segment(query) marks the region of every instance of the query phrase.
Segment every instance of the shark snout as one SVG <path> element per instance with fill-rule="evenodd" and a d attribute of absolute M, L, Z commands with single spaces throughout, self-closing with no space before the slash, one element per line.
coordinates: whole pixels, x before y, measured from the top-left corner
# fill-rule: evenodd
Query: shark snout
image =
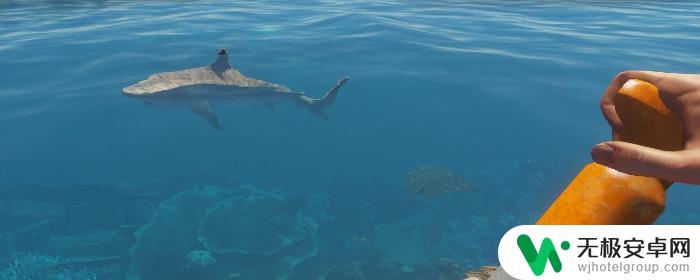
<path fill-rule="evenodd" d="M 135 85 L 131 85 L 122 89 L 122 94 L 125 96 L 141 96 L 145 94 L 137 85 L 136 83 Z"/>
<path fill-rule="evenodd" d="M 129 90 L 128 86 L 127 88 L 123 88 L 122 91 L 122 95 L 132 97 L 136 95 L 136 94 Z"/>

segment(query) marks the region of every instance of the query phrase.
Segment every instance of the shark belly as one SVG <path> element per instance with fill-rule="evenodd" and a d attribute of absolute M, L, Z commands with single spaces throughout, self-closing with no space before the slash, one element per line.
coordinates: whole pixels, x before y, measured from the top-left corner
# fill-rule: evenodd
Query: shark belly
<path fill-rule="evenodd" d="M 250 104 L 254 105 L 284 102 L 299 98 L 300 93 L 278 91 L 274 88 L 257 88 L 230 86 L 210 85 L 198 85 L 179 88 L 140 96 L 142 99 L 157 103 L 187 103 L 199 100 L 206 100 L 213 103 Z"/>

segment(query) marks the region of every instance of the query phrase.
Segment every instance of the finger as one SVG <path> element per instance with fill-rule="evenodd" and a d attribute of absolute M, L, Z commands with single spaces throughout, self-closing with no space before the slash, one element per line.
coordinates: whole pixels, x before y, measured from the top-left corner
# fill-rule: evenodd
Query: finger
<path fill-rule="evenodd" d="M 596 162 L 622 172 L 633 175 L 645 176 L 669 180 L 670 181 L 684 181 L 688 178 L 681 178 L 684 160 L 683 153 L 671 151 L 664 151 L 630 143 L 615 141 L 600 143 L 594 147 L 591 153 L 592 157 Z"/>
<path fill-rule="evenodd" d="M 640 79 L 656 85 L 656 84 L 661 83 L 662 78 L 667 73 L 647 71 L 634 71 L 630 70 L 621 72 L 613 78 L 609 85 L 606 89 L 600 104 L 602 113 L 612 129 L 613 133 L 613 140 L 619 140 L 619 134 L 623 128 L 623 124 L 615 109 L 614 98 L 617 93 L 626 82 L 631 79 Z"/>
<path fill-rule="evenodd" d="M 700 151 L 696 150 L 685 150 L 678 152 L 683 154 L 683 160 L 682 167 L 678 171 L 677 182 L 700 185 Z"/>

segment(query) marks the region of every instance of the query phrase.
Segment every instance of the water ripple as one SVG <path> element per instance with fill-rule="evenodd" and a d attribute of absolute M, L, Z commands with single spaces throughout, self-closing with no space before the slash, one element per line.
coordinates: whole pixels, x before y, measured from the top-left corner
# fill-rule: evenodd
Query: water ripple
<path fill-rule="evenodd" d="M 700 4 L 670 1 L 662 6 L 638 2 L 616 2 L 574 1 L 569 3 L 553 1 L 530 4 L 513 1 L 501 1 L 498 5 L 483 1 L 304 1 L 290 2 L 267 1 L 251 2 L 198 1 L 133 3 L 126 1 L 11 1 L 0 4 L 0 70 L 10 74 L 0 78 L 4 88 L 0 98 L 16 98 L 36 92 L 37 96 L 47 97 L 41 87 L 13 82 L 28 70 L 15 73 L 9 69 L 23 66 L 36 69 L 46 65 L 43 84 L 56 84 L 47 71 L 56 71 L 78 77 L 104 71 L 119 71 L 123 75 L 100 75 L 91 79 L 104 79 L 100 84 L 123 83 L 146 74 L 142 66 L 157 64 L 174 68 L 197 63 L 184 61 L 209 59 L 205 51 L 222 47 L 234 48 L 234 59 L 249 63 L 250 71 L 257 71 L 256 65 L 282 69 L 284 64 L 307 63 L 319 69 L 327 69 L 325 61 L 334 57 L 354 57 L 355 65 L 346 67 L 365 73 L 379 73 L 427 77 L 424 71 L 428 69 L 438 77 L 449 79 L 457 72 L 467 75 L 470 71 L 444 62 L 469 63 L 473 60 L 496 59 L 497 63 L 553 67 L 587 68 L 607 63 L 616 65 L 621 61 L 641 61 L 629 67 L 654 67 L 680 70 L 696 68 L 700 59 L 694 50 L 699 44 L 700 15 L 695 12 Z M 421 70 L 407 70 L 412 65 L 424 65 Z M 124 60 L 138 65 L 134 66 L 123 65 Z"/>

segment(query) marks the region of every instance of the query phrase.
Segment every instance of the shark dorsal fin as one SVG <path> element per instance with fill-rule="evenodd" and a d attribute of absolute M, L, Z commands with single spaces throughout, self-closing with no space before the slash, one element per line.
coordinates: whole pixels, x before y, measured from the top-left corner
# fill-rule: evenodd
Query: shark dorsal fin
<path fill-rule="evenodd" d="M 225 49 L 221 49 L 218 54 L 218 57 L 216 61 L 210 65 L 210 68 L 218 74 L 220 74 L 225 71 L 231 68 L 230 63 L 229 65 L 228 55 L 227 51 Z"/>

